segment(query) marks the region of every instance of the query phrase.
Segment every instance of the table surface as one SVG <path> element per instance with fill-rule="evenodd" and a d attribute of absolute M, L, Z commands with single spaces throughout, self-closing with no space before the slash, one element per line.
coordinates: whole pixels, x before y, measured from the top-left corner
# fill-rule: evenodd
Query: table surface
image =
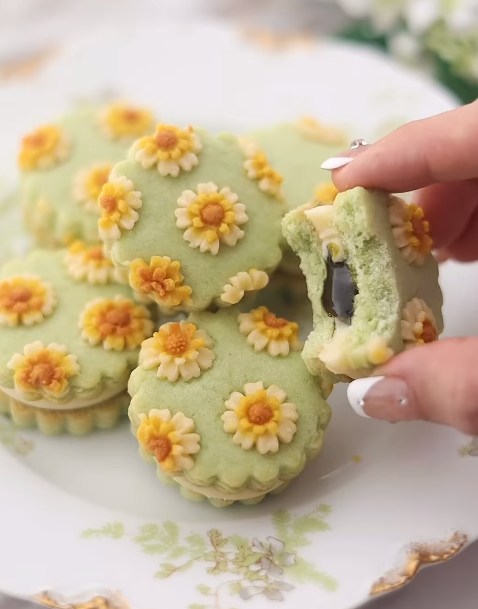
<path fill-rule="evenodd" d="M 57 46 L 63 42 L 66 31 L 69 35 L 82 33 L 93 19 L 98 23 L 103 23 L 102 15 L 106 17 L 114 6 L 115 23 L 157 19 L 167 17 L 193 19 L 198 16 L 214 15 L 237 20 L 252 27 L 299 28 L 323 34 L 331 31 L 342 23 L 344 18 L 328 0 L 251 0 L 145 0 L 125 0 L 119 4 L 116 0 L 84 0 L 80 3 L 70 0 L 0 0 L 0 69 L 6 62 L 16 62 L 32 53 Z M 423 570 L 413 582 L 404 589 L 396 593 L 369 603 L 366 609 L 477 609 L 478 581 L 476 574 L 478 563 L 478 544 L 474 544 L 451 562 Z M 0 609 L 30 609 L 30 604 L 0 596 Z"/>

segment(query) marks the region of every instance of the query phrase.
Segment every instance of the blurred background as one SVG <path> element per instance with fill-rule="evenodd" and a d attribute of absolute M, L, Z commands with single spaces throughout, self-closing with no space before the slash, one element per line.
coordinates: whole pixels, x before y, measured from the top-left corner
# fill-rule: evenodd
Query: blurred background
<path fill-rule="evenodd" d="M 51 57 L 67 42 L 107 26 L 160 22 L 169 19 L 192 21 L 207 18 L 223 20 L 236 25 L 265 45 L 273 47 L 297 38 L 330 36 L 373 46 L 417 70 L 430 74 L 450 90 L 464 103 L 478 98 L 478 0 L 0 0 L 0 82 L 27 77 Z M 460 609 L 477 609 L 478 582 L 474 576 L 478 562 L 478 549 L 475 545 L 451 564 L 428 571 L 400 595 L 378 601 L 372 605 L 375 609 L 415 607 L 413 609 L 443 609 L 453 607 Z M 0 595 L 0 609 L 23 609 L 27 605 Z"/>
<path fill-rule="evenodd" d="M 28 72 L 66 41 L 100 27 L 125 23 L 153 22 L 171 18 L 189 20 L 208 17 L 233 21 L 254 33 L 261 34 L 266 43 L 266 32 L 273 32 L 284 39 L 300 35 L 317 36 L 328 35 L 360 42 L 380 48 L 407 64 L 428 72 L 450 89 L 465 103 L 478 97 L 478 0 L 120 0 L 0 0 L 0 77 L 7 78 Z"/>

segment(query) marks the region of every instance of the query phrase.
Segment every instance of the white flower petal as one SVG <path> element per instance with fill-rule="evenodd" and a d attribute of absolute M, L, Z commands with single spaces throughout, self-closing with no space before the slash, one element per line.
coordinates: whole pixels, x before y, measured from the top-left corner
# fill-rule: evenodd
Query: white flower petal
<path fill-rule="evenodd" d="M 235 212 L 235 207 L 239 207 L 235 205 L 239 199 L 238 195 L 236 193 L 232 192 L 230 188 L 229 187 L 225 187 L 220 191 L 231 204 L 233 204 L 233 209 Z M 245 206 L 241 205 L 243 206 L 245 210 Z"/>
<path fill-rule="evenodd" d="M 283 403 L 281 406 L 281 411 L 284 419 L 290 420 L 295 422 L 298 418 L 297 406 L 295 404 L 291 403 L 287 402 L 289 403 Z"/>
<path fill-rule="evenodd" d="M 280 440 L 285 443 L 289 443 L 292 439 L 297 429 L 296 425 L 291 421 L 286 419 L 282 419 L 279 424 L 278 431 L 277 435 Z"/>
<path fill-rule="evenodd" d="M 239 328 L 240 332 L 247 335 L 251 333 L 255 328 L 255 321 L 252 315 L 247 313 L 245 313 L 238 316 L 238 321 L 240 325 Z"/>
<path fill-rule="evenodd" d="M 235 215 L 235 224 L 240 225 L 245 223 L 248 221 L 248 217 L 246 213 L 246 209 L 245 205 L 241 204 L 236 204 L 233 206 L 233 210 Z"/>
<path fill-rule="evenodd" d="M 198 160 L 197 156 L 193 153 L 189 152 L 179 159 L 178 158 L 178 163 L 181 168 L 185 171 L 190 171 L 193 167 L 198 165 Z"/>
<path fill-rule="evenodd" d="M 253 345 L 256 350 L 259 351 L 263 350 L 267 345 L 269 340 L 266 335 L 261 334 L 258 330 L 254 329 L 249 335 L 247 341 L 249 344 Z"/>
<path fill-rule="evenodd" d="M 268 346 L 268 353 L 272 356 L 284 356 L 288 355 L 290 349 L 288 340 L 271 340 Z"/>
<path fill-rule="evenodd" d="M 170 421 L 172 416 L 170 411 L 168 410 L 170 409 L 152 409 L 147 416 L 150 418 L 158 418 L 163 421 L 165 422 L 169 422 Z"/>
<path fill-rule="evenodd" d="M 184 449 L 186 453 L 191 454 L 195 454 L 199 452 L 201 448 L 199 441 L 201 440 L 199 434 L 193 433 L 189 433 L 182 438 L 181 439 L 180 444 Z"/>
<path fill-rule="evenodd" d="M 245 384 L 244 388 L 246 396 L 255 394 L 257 392 L 263 389 L 264 388 L 263 384 L 264 383 L 260 381 L 258 382 Z M 284 392 L 284 396 L 285 398 L 285 394 Z"/>
<path fill-rule="evenodd" d="M 206 331 L 202 329 L 197 329 L 195 335 L 196 337 L 204 340 L 205 342 L 204 343 L 206 347 L 212 347 L 213 343 L 212 339 Z"/>
<path fill-rule="evenodd" d="M 185 362 L 179 366 L 179 370 L 182 378 L 186 381 L 192 380 L 190 379 L 195 378 L 200 376 L 201 372 L 200 368 L 195 360 L 190 360 Z"/>
<path fill-rule="evenodd" d="M 238 407 L 241 400 L 244 396 L 242 393 L 238 392 L 233 392 L 229 398 L 225 403 L 226 407 L 231 410 L 235 410 Z"/>
<path fill-rule="evenodd" d="M 181 412 L 177 412 L 172 418 L 171 421 L 175 426 L 177 431 L 182 434 L 188 434 L 194 431 L 195 426 L 193 420 L 188 418 Z"/>
<path fill-rule="evenodd" d="M 236 242 L 244 237 L 244 232 L 236 226 L 232 224 L 229 234 L 225 235 L 221 235 L 221 241 L 229 246 L 235 246 Z"/>
<path fill-rule="evenodd" d="M 276 453 L 279 449 L 279 442 L 277 436 L 270 434 L 265 434 L 258 437 L 256 443 L 257 451 L 261 454 L 265 454 L 269 452 Z"/>
<path fill-rule="evenodd" d="M 173 177 L 178 177 L 180 170 L 180 168 L 177 162 L 170 160 L 166 161 L 162 160 L 158 162 L 157 168 L 159 173 L 163 178 L 169 175 Z"/>
<path fill-rule="evenodd" d="M 185 190 L 178 199 L 177 202 L 180 207 L 182 207 L 186 208 L 197 200 L 197 195 L 194 191 L 190 190 Z"/>
<path fill-rule="evenodd" d="M 276 385 L 272 385 L 267 389 L 267 393 L 268 397 L 274 397 L 278 399 L 281 403 L 285 401 L 286 396 L 286 392 L 277 386 Z"/>
<path fill-rule="evenodd" d="M 199 350 L 198 355 L 196 361 L 199 367 L 203 370 L 205 370 L 211 367 L 215 357 L 214 352 L 209 349 L 204 347 Z"/>
<path fill-rule="evenodd" d="M 221 419 L 224 423 L 223 428 L 226 433 L 235 433 L 238 428 L 238 419 L 235 413 L 231 411 L 225 411 L 221 417 Z"/>
<path fill-rule="evenodd" d="M 159 367 L 157 373 L 158 378 L 167 378 L 170 382 L 174 382 L 178 379 L 179 375 L 179 370 L 177 365 L 172 361 L 162 362 Z"/>
<path fill-rule="evenodd" d="M 197 188 L 197 192 L 200 194 L 214 194 L 218 192 L 218 188 L 216 184 L 213 182 L 209 182 L 207 183 L 202 183 L 198 184 Z"/>
<path fill-rule="evenodd" d="M 254 446 L 254 438 L 251 436 L 242 434 L 241 431 L 237 431 L 234 435 L 233 438 L 233 442 L 236 444 L 241 445 L 242 449 L 248 450 Z"/>

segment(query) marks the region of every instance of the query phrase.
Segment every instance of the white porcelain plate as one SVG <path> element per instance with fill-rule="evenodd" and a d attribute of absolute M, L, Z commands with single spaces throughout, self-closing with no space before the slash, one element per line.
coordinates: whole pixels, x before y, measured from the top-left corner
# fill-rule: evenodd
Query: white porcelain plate
<path fill-rule="evenodd" d="M 276 605 L 286 608 L 349 609 L 369 599 L 371 592 L 384 592 L 404 584 L 420 565 L 451 557 L 459 548 L 478 537 L 478 462 L 472 455 L 478 451 L 471 440 L 444 428 L 421 424 L 397 425 L 358 419 L 346 404 L 342 386 L 332 396 L 333 418 L 323 453 L 286 492 L 253 507 L 238 506 L 221 510 L 183 500 L 176 489 L 162 486 L 137 454 L 136 444 L 126 424 L 111 433 L 96 433 L 86 438 L 46 438 L 33 431 L 19 434 L 3 419 L 0 428 L 0 589 L 27 598 L 46 590 L 87 595 L 117 593 L 135 609 L 268 609 Z M 350 128 L 355 136 L 372 140 L 396 124 L 451 109 L 457 102 L 423 75 L 409 72 L 366 48 L 328 42 L 268 50 L 219 25 L 162 25 L 153 29 L 118 29 L 70 47 L 29 83 L 4 85 L 0 90 L 0 176 L 5 184 L 15 176 L 15 154 L 21 134 L 38 123 L 53 118 L 78 98 L 118 96 L 151 104 L 163 119 L 240 132 L 259 125 L 307 114 Z M 476 333 L 477 267 L 448 265 L 443 270 L 448 334 L 463 335 Z M 23 248 L 15 208 L 4 204 L 0 225 L 2 258 Z"/>

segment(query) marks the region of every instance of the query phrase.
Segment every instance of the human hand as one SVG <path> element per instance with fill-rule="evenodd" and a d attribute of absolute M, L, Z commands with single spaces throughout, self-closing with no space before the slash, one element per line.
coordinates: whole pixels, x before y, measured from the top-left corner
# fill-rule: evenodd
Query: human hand
<path fill-rule="evenodd" d="M 395 193 L 416 190 L 414 201 L 425 210 L 439 261 L 450 257 L 464 262 L 478 260 L 478 102 L 428 119 L 410 123 L 398 129 L 375 144 L 347 152 L 343 156 L 354 160 L 332 172 L 333 182 L 342 191 L 359 185 L 368 188 L 378 188 Z M 451 426 L 470 434 L 478 434 L 478 338 L 440 340 L 399 354 L 377 371 L 375 377 L 354 381 L 349 387 L 349 399 L 353 408 L 363 415 L 391 421 L 426 420 Z"/>

